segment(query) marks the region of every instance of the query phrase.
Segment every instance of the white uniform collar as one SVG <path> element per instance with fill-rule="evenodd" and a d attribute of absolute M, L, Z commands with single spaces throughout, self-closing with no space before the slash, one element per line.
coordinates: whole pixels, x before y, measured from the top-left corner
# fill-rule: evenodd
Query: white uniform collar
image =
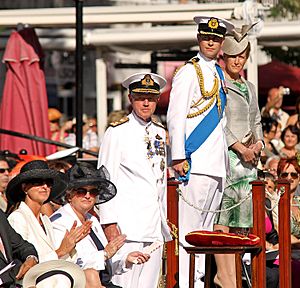
<path fill-rule="evenodd" d="M 150 121 L 145 121 L 138 116 L 133 110 L 132 113 L 132 114 L 134 118 L 135 118 L 137 122 L 144 126 L 145 126 L 151 123 L 151 118 Z"/>
<path fill-rule="evenodd" d="M 210 59 L 206 57 L 199 51 L 197 55 L 197 56 L 200 60 L 201 61 L 205 62 L 207 66 L 208 65 L 210 67 L 214 67 L 216 63 L 216 60 L 214 59 Z"/>

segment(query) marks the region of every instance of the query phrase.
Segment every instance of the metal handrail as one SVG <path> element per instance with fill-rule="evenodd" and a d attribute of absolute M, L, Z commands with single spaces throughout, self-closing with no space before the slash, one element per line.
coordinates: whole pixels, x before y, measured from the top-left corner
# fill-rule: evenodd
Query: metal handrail
<path fill-rule="evenodd" d="M 10 130 L 8 130 L 0 128 L 0 133 L 2 134 L 6 134 L 11 136 L 23 138 L 32 140 L 48 144 L 55 145 L 60 147 L 69 148 L 74 148 L 78 146 L 75 146 L 71 145 L 56 141 L 52 140 L 46 138 L 28 134 L 23 133 Z M 78 147 L 80 152 L 88 154 L 94 156 L 98 157 L 98 153 L 93 151 L 88 150 L 81 147 Z"/>

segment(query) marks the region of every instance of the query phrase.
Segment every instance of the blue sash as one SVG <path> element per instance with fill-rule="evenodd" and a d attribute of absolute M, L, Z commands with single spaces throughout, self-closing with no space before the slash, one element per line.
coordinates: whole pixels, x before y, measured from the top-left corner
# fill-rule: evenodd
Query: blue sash
<path fill-rule="evenodd" d="M 189 179 L 191 167 L 191 154 L 197 150 L 205 141 L 217 126 L 222 117 L 223 113 L 226 103 L 226 96 L 223 85 L 225 85 L 225 82 L 221 67 L 218 65 L 216 65 L 216 69 L 220 78 L 222 84 L 219 91 L 219 96 L 221 100 L 221 113 L 219 114 L 218 108 L 216 103 L 210 111 L 205 117 L 198 125 L 189 136 L 185 143 L 185 147 L 186 159 L 189 164 L 189 170 L 185 176 L 178 176 L 178 180 L 186 183 Z"/>

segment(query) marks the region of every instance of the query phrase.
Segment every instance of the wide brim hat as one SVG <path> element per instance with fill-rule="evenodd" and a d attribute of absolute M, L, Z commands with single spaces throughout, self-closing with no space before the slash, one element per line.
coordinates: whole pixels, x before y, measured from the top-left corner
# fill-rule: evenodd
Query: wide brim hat
<path fill-rule="evenodd" d="M 229 21 L 222 18 L 217 17 L 207 16 L 202 15 L 200 16 L 195 16 L 194 19 L 195 22 L 198 26 L 198 32 L 203 35 L 212 35 L 217 36 L 222 38 L 224 37 L 226 33 L 231 32 L 234 27 L 234 25 Z"/>
<path fill-rule="evenodd" d="M 112 199 L 116 195 L 117 191 L 116 186 L 109 180 L 110 178 L 109 173 L 106 168 L 102 165 L 99 169 L 95 169 L 92 164 L 83 162 L 76 164 L 66 172 L 69 178 L 68 190 L 74 189 L 86 186 L 93 186 L 97 188 L 99 192 L 96 200 L 96 204 L 102 204 Z"/>
<path fill-rule="evenodd" d="M 248 25 L 244 25 L 240 28 L 235 28 L 228 34 L 227 34 L 223 43 L 222 49 L 224 54 L 231 56 L 238 55 L 245 51 L 248 46 L 249 45 L 250 45 L 248 33 L 258 22 Z"/>
<path fill-rule="evenodd" d="M 122 83 L 123 87 L 129 89 L 130 93 L 146 94 L 150 94 L 157 95 L 158 98 L 160 94 L 160 90 L 166 85 L 167 81 L 161 76 L 157 74 L 148 72 L 139 72 L 141 73 L 136 73 L 132 75 L 125 79 Z"/>
<path fill-rule="evenodd" d="M 69 287 L 74 288 L 84 288 L 86 284 L 86 280 L 84 272 L 77 264 L 67 261 L 59 259 L 60 260 L 52 260 L 41 263 L 34 266 L 25 274 L 22 284 L 22 288 L 47 287 L 56 288 L 63 287 L 67 288 L 66 283 L 71 282 Z M 61 281 L 58 283 L 51 277 L 57 275 L 65 276 L 60 278 Z M 62 281 L 67 280 L 69 281 Z"/>
<path fill-rule="evenodd" d="M 10 180 L 7 186 L 6 191 L 6 195 L 8 200 L 10 204 L 15 204 L 25 199 L 25 193 L 22 189 L 21 184 L 27 182 L 32 179 L 49 179 L 53 180 L 53 184 L 50 195 L 46 202 L 54 200 L 64 193 L 67 187 L 68 183 L 68 179 L 66 175 L 58 171 L 53 170 L 49 168 L 47 162 L 40 160 L 35 160 L 29 162 L 22 166 L 19 174 Z"/>

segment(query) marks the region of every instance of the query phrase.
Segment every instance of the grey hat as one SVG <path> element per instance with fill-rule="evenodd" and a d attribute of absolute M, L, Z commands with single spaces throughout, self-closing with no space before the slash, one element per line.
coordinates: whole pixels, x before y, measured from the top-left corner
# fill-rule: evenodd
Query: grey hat
<path fill-rule="evenodd" d="M 250 42 L 249 41 L 248 32 L 259 22 L 256 22 L 250 25 L 243 25 L 242 28 L 236 28 L 231 31 L 231 33 L 226 35 L 225 38 L 222 48 L 223 52 L 227 55 L 233 56 L 242 53 L 246 49 Z"/>

